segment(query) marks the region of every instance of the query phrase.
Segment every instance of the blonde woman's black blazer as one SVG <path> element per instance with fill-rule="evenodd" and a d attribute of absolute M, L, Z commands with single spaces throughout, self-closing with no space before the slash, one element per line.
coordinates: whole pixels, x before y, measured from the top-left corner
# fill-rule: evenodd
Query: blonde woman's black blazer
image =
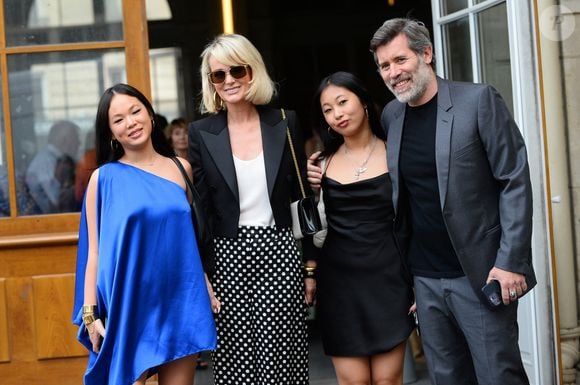
<path fill-rule="evenodd" d="M 189 157 L 193 170 L 194 182 L 204 203 L 214 236 L 219 236 L 233 238 L 237 237 L 240 212 L 238 187 L 227 124 L 227 113 L 223 111 L 191 123 L 189 127 Z M 289 126 L 307 196 L 312 193 L 306 180 L 305 167 L 306 160 L 303 137 L 294 111 L 286 111 L 286 120 L 282 119 L 281 110 L 268 107 L 258 107 L 261 131 L 268 192 L 276 227 L 280 229 L 291 227 L 290 202 L 299 199 L 301 193 L 287 138 L 286 127 Z"/>

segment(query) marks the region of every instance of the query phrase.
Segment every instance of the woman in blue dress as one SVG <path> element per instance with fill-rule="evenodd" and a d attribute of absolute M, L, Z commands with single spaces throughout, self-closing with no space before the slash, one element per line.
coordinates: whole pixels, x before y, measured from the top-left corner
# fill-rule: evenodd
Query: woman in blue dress
<path fill-rule="evenodd" d="M 78 338 L 91 351 L 84 381 L 85 385 L 143 385 L 149 376 L 158 373 L 159 385 L 192 385 L 195 372 L 195 357 L 198 352 L 216 349 L 216 335 L 209 290 L 195 239 L 185 181 L 173 158 L 173 152 L 163 134 L 163 127 L 155 127 L 153 107 L 142 93 L 127 84 L 118 84 L 105 91 L 98 106 L 95 129 L 96 133 L 97 168 L 89 181 L 81 217 L 77 263 L 77 278 L 73 321 L 80 326 Z M 186 160 L 177 157 L 190 177 L 191 167 Z"/>

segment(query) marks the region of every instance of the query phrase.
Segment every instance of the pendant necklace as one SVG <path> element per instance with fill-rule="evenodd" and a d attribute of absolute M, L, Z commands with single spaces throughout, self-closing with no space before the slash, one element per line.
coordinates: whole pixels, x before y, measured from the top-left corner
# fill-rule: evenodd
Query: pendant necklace
<path fill-rule="evenodd" d="M 373 140 L 373 142 L 370 149 L 368 154 L 364 161 L 359 165 L 358 164 L 356 160 L 357 159 L 352 158 L 350 154 L 348 152 L 346 144 L 344 146 L 344 152 L 347 157 L 351 162 L 355 164 L 354 177 L 355 175 L 356 180 L 359 180 L 360 176 L 365 173 L 368 169 L 366 165 L 370 159 L 376 145 L 377 139 L 376 141 L 376 136 L 373 135 L 372 142 Z"/>

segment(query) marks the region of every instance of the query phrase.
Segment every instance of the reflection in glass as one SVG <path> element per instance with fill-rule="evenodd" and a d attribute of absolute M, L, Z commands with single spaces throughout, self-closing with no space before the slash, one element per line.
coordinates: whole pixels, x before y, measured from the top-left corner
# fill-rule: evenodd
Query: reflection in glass
<path fill-rule="evenodd" d="M 182 75 L 179 66 L 181 59 L 181 52 L 179 48 L 162 48 L 158 49 L 152 49 L 149 51 L 150 57 L 150 77 L 152 88 L 153 101 L 153 106 L 156 112 L 164 116 L 169 120 L 186 115 L 186 109 L 184 105 L 184 98 L 181 93 L 183 92 L 182 87 L 183 82 Z"/>
<path fill-rule="evenodd" d="M 77 207 L 74 197 L 75 158 L 79 148 L 79 133 L 80 129 L 73 121 L 62 120 L 52 124 L 47 137 L 47 143 L 36 153 L 26 171 L 26 183 L 30 194 L 42 214 L 76 211 Z"/>
<path fill-rule="evenodd" d="M 443 57 L 446 62 L 446 77 L 452 80 L 461 81 L 473 81 L 470 35 L 469 30 L 469 22 L 467 16 L 458 20 L 445 25 L 443 30 L 444 38 L 446 42 L 444 46 L 446 51 Z"/>
<path fill-rule="evenodd" d="M 168 0 L 146 0 L 146 7 L 147 19 L 148 21 L 167 20 L 172 20 L 172 14 L 171 9 L 168 3 Z"/>
<path fill-rule="evenodd" d="M 8 46 L 15 46 L 72 43 L 122 40 L 122 0 L 34 0 L 30 1 L 14 0 L 4 0 L 6 40 Z"/>
<path fill-rule="evenodd" d="M 10 206 L 10 196 L 13 192 L 10 186 L 10 178 L 7 161 L 7 154 L 6 149 L 7 145 L 6 140 L 6 133 L 3 118 L 0 121 L 0 217 L 10 217 L 12 212 Z M 16 189 L 16 197 L 17 211 L 21 213 L 33 210 L 34 202 L 29 198 L 28 191 L 25 180 L 25 173 L 17 169 L 14 174 Z M 2 95 L 0 95 L 0 116 L 4 116 L 2 108 Z"/>
<path fill-rule="evenodd" d="M 10 55 L 8 61 L 10 88 L 10 102 L 16 172 L 24 175 L 25 184 L 17 188 L 17 193 L 27 198 L 27 209 L 19 211 L 19 215 L 44 214 L 79 211 L 88 176 L 95 164 L 89 164 L 91 156 L 84 156 L 95 146 L 91 137 L 98 100 L 105 88 L 119 81 L 126 81 L 124 53 L 120 50 L 110 51 L 57 52 L 34 54 Z"/>
<path fill-rule="evenodd" d="M 6 217 L 10 216 L 9 192 L 8 179 L 8 172 L 6 164 L 3 158 L 3 162 L 0 166 L 0 217 Z"/>
<path fill-rule="evenodd" d="M 3 119 L 0 119 L 0 217 L 5 217 L 10 216 L 9 190 L 8 177 L 8 173 L 6 155 L 6 141 L 5 134 L 4 123 Z M 3 117 L 4 115 L 2 108 L 2 96 L 0 93 L 0 117 Z M 0 87 L 1 89 L 1 82 Z"/>
<path fill-rule="evenodd" d="M 468 0 L 443 0 L 441 3 L 441 11 L 442 15 L 447 15 L 452 13 L 466 8 L 468 4 Z"/>
<path fill-rule="evenodd" d="M 513 98 L 512 89 L 511 66 L 509 44 L 508 25 L 506 3 L 503 3 L 485 10 L 478 15 L 479 29 L 479 37 L 480 53 L 482 65 L 482 81 L 489 84 L 493 85 L 500 93 L 513 113 Z"/>

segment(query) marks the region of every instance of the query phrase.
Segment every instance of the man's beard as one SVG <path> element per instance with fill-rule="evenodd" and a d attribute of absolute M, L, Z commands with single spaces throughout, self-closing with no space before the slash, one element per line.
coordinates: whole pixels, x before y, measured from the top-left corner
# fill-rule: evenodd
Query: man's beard
<path fill-rule="evenodd" d="M 392 85 L 391 82 L 386 83 L 388 89 L 392 92 L 399 102 L 404 103 L 413 102 L 421 98 L 424 94 L 432 77 L 431 71 L 428 65 L 426 65 L 423 59 L 419 57 L 419 64 L 417 70 L 410 74 L 404 74 L 392 82 L 392 83 L 396 83 L 402 80 L 410 80 L 411 84 L 409 88 L 403 92 L 397 93 Z"/>

